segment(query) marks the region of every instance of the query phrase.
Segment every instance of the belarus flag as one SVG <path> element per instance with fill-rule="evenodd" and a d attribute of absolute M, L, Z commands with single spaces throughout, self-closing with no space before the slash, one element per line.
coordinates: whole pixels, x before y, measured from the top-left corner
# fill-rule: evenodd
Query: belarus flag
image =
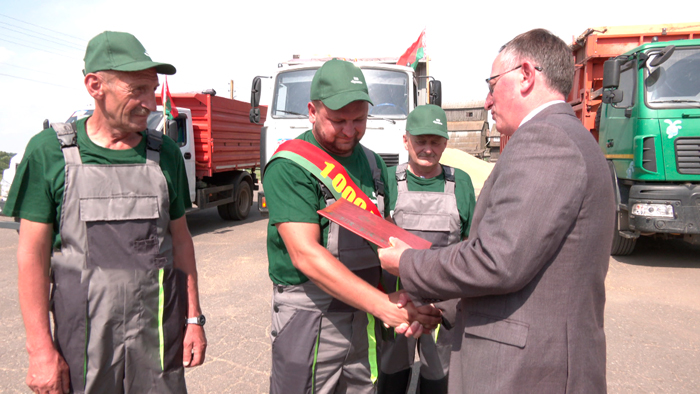
<path fill-rule="evenodd" d="M 416 42 L 413 43 L 399 59 L 397 62 L 397 65 L 408 66 L 412 67 L 415 71 L 419 60 L 425 57 L 425 47 L 424 38 L 425 30 L 423 30 L 420 35 Z"/>
<path fill-rule="evenodd" d="M 163 108 L 164 116 L 171 120 L 177 117 L 178 113 L 177 109 L 172 100 L 168 86 L 167 80 L 167 76 L 165 76 L 165 81 L 162 87 L 161 95 L 161 99 L 163 104 Z"/>

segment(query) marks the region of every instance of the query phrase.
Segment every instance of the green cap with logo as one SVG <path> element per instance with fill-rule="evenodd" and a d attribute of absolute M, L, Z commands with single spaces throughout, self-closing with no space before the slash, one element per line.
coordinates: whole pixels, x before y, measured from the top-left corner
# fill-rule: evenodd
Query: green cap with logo
<path fill-rule="evenodd" d="M 99 71 L 111 70 L 132 72 L 155 68 L 157 73 L 170 75 L 175 74 L 176 70 L 174 66 L 166 63 L 153 62 L 143 46 L 136 37 L 131 34 L 122 32 L 105 31 L 99 34 L 89 41 L 84 58 L 85 66 L 83 73 L 84 75 Z"/>
<path fill-rule="evenodd" d="M 446 113 L 441 107 L 431 104 L 418 106 L 408 115 L 406 129 L 410 134 L 415 136 L 422 135 L 437 135 L 449 139 L 447 124 Z"/>
<path fill-rule="evenodd" d="M 362 100 L 373 104 L 369 96 L 367 85 L 361 69 L 354 64 L 350 62 L 337 59 L 333 59 L 326 62 L 318 69 L 313 78 L 310 91 L 310 100 L 321 100 L 324 105 L 332 110 L 337 110 L 345 106 L 354 101 Z"/>

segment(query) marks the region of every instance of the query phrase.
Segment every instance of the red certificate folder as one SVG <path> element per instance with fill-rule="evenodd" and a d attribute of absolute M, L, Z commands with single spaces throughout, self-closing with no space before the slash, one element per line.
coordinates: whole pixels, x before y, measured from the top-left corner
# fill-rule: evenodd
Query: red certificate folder
<path fill-rule="evenodd" d="M 361 208 L 344 199 L 340 199 L 331 205 L 317 212 L 323 216 L 382 248 L 391 246 L 389 242 L 390 237 L 398 238 L 406 243 L 414 249 L 429 249 L 432 244 L 428 241 L 405 230 L 372 213 Z"/>

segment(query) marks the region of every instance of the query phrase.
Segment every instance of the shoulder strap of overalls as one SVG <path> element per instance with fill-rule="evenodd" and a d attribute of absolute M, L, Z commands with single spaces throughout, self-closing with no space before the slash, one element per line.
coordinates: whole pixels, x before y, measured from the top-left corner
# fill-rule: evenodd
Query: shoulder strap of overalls
<path fill-rule="evenodd" d="M 396 171 L 395 178 L 397 182 L 397 191 L 404 192 L 408 192 L 407 183 L 407 176 L 406 171 L 407 173 L 408 162 L 398 165 Z"/>
<path fill-rule="evenodd" d="M 160 152 L 163 141 L 163 135 L 162 133 L 152 129 L 148 129 L 146 137 L 147 139 L 146 143 L 147 151 L 147 163 L 151 164 L 152 163 L 158 164 L 160 159 Z"/>
<path fill-rule="evenodd" d="M 82 163 L 77 143 L 77 132 L 76 123 L 74 122 L 69 123 L 57 122 L 50 125 L 56 133 L 61 147 L 64 158 L 66 164 L 80 164 Z"/>
<path fill-rule="evenodd" d="M 445 184 L 444 193 L 449 194 L 455 194 L 455 171 L 453 167 L 442 165 L 445 180 Z"/>
<path fill-rule="evenodd" d="M 371 169 L 375 192 L 377 196 L 377 206 L 381 215 L 384 215 L 384 208 L 385 186 L 381 178 L 381 169 L 377 165 L 377 164 L 374 152 L 369 149 L 363 145 L 359 144 L 362 147 Z"/>

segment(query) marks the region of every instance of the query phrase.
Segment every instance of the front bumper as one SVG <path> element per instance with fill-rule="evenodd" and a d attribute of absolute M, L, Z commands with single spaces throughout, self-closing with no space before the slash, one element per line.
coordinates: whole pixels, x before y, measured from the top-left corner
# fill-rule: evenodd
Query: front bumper
<path fill-rule="evenodd" d="M 628 207 L 630 207 L 629 224 L 630 229 L 642 233 L 700 234 L 700 184 L 686 184 L 682 185 L 635 185 L 631 187 Z M 631 210 L 637 203 L 644 204 L 665 204 L 673 206 L 673 218 L 634 215 Z"/>

